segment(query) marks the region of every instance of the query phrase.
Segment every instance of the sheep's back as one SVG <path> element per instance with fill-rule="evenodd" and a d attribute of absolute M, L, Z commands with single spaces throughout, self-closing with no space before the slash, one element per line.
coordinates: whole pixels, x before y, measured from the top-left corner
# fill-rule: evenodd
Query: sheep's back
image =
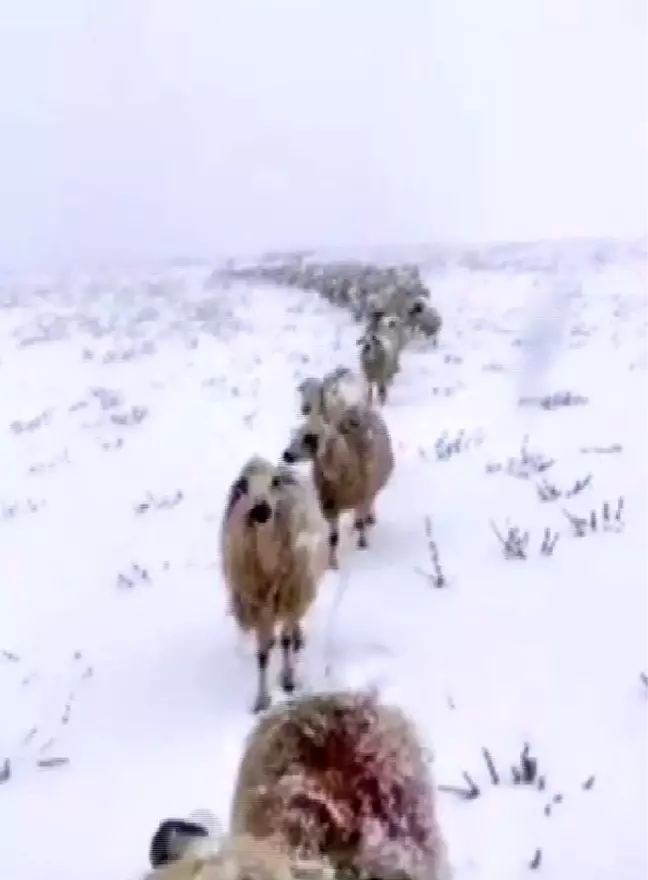
<path fill-rule="evenodd" d="M 318 457 L 314 462 L 313 475 L 322 508 L 330 516 L 336 516 L 345 511 L 354 509 L 364 503 L 372 501 L 388 482 L 394 467 L 393 447 L 385 421 L 377 411 L 367 408 L 354 408 L 360 415 L 360 426 L 345 438 L 351 454 L 338 457 L 338 467 L 331 473 Z"/>
<path fill-rule="evenodd" d="M 303 826 L 300 831 L 318 842 L 319 853 L 340 866 L 372 871 L 371 876 L 387 876 L 396 869 L 425 880 L 445 880 L 447 863 L 444 843 L 436 820 L 434 791 L 427 758 L 410 721 L 398 710 L 380 705 L 372 694 L 345 693 L 307 697 L 289 706 L 281 707 L 260 723 L 249 740 L 239 771 L 231 815 L 232 831 L 262 837 L 280 835 L 297 844 L 289 818 L 303 801 L 303 813 L 319 816 L 318 827 Z M 320 812 L 311 813 L 318 802 L 324 805 Z"/>
<path fill-rule="evenodd" d="M 360 461 L 352 468 L 338 469 L 334 478 L 328 471 L 324 472 L 317 461 L 313 473 L 322 509 L 329 520 L 343 513 L 354 509 L 364 502 L 368 495 L 370 484 L 368 468 L 366 461 Z"/>

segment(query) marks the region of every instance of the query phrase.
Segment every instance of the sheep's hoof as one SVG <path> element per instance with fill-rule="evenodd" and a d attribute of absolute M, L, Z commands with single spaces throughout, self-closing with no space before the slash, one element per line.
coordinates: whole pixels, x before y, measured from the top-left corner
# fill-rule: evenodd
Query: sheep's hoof
<path fill-rule="evenodd" d="M 358 537 L 357 546 L 360 549 L 366 549 L 368 546 L 367 538 L 363 531 Z"/>
<path fill-rule="evenodd" d="M 270 706 L 271 701 L 268 693 L 260 693 L 257 697 L 252 709 L 253 713 L 257 714 L 268 709 Z"/>

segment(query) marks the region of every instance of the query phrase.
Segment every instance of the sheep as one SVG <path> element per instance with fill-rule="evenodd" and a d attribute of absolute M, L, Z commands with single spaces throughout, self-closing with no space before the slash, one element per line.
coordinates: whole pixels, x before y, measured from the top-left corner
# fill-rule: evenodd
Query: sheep
<path fill-rule="evenodd" d="M 307 377 L 301 381 L 297 387 L 297 393 L 300 401 L 299 408 L 302 415 L 307 415 L 313 411 L 320 411 L 324 409 L 323 402 L 323 382 L 315 377 Z"/>
<path fill-rule="evenodd" d="M 319 414 L 328 421 L 332 418 L 346 406 L 357 403 L 367 403 L 369 396 L 369 389 L 364 376 L 358 374 L 346 367 L 340 366 L 329 372 L 320 380 L 310 377 L 305 379 L 299 384 L 297 389 L 300 400 L 300 410 L 302 415 L 306 416 Z"/>
<path fill-rule="evenodd" d="M 419 299 L 410 309 L 408 316 L 408 323 L 412 330 L 432 340 L 434 346 L 438 346 L 438 335 L 442 326 L 442 319 L 440 313 L 432 306 L 424 302 Z"/>
<path fill-rule="evenodd" d="M 149 846 L 149 863 L 153 869 L 157 869 L 186 857 L 191 852 L 193 858 L 208 854 L 212 851 L 211 827 L 211 815 L 206 822 L 192 815 L 186 819 L 166 819 L 160 823 L 152 837 Z"/>
<path fill-rule="evenodd" d="M 360 353 L 360 363 L 363 374 L 368 386 L 368 404 L 373 404 L 374 390 L 375 386 L 379 404 L 384 405 L 387 399 L 388 390 L 400 368 L 400 345 L 397 336 L 392 332 L 369 330 L 357 340 L 357 344 L 361 346 Z"/>
<path fill-rule="evenodd" d="M 398 355 L 400 355 L 406 346 L 409 339 L 409 330 L 406 321 L 396 314 L 383 314 L 378 316 L 374 323 L 374 331 L 393 339 L 397 349 Z"/>
<path fill-rule="evenodd" d="M 213 846 L 214 855 L 199 857 L 205 849 L 204 833 L 200 828 L 194 841 L 186 840 L 180 853 L 176 844 L 167 865 L 178 868 L 177 873 L 155 873 L 148 880 L 242 880 L 244 875 L 256 880 L 295 880 L 295 876 L 319 878 L 372 878 L 376 880 L 451 880 L 452 873 L 446 841 L 438 819 L 436 789 L 431 770 L 431 758 L 410 718 L 401 709 L 383 702 L 374 691 L 345 691 L 302 696 L 293 703 L 274 708 L 255 725 L 247 740 L 237 776 L 230 813 L 230 838 Z M 229 863 L 229 874 L 222 866 Z"/>
<path fill-rule="evenodd" d="M 320 418 L 312 417 L 294 431 L 282 457 L 286 465 L 311 460 L 313 467 L 313 479 L 323 513 L 329 525 L 330 568 L 338 568 L 339 519 L 341 514 L 348 511 L 354 511 L 354 527 L 358 534 L 357 546 L 362 549 L 367 548 L 367 528 L 376 524 L 375 502 L 378 495 L 386 485 L 394 469 L 394 453 L 389 431 L 383 418 L 378 412 L 367 407 L 349 406 L 331 424 Z"/>
<path fill-rule="evenodd" d="M 283 661 L 280 682 L 284 691 L 290 693 L 295 689 L 295 660 L 304 643 L 301 623 L 315 597 L 319 582 L 328 566 L 328 529 L 313 488 L 286 466 L 275 467 L 261 457 L 253 457 L 245 464 L 230 490 L 221 528 L 221 558 L 225 582 L 229 593 L 231 613 L 242 632 L 254 632 L 257 646 L 258 686 L 253 712 L 261 711 L 270 704 L 267 680 L 267 668 L 275 641 L 275 628 L 280 627 Z"/>
<path fill-rule="evenodd" d="M 153 838 L 157 846 L 157 860 L 150 859 L 152 870 L 145 875 L 144 880 L 306 880 L 335 880 L 333 868 L 322 860 L 308 860 L 300 858 L 279 843 L 271 840 L 257 840 L 249 835 L 208 837 L 204 828 L 194 825 L 195 835 L 186 832 L 178 833 L 178 828 L 186 829 L 188 824 L 182 820 L 165 820 L 158 828 Z"/>

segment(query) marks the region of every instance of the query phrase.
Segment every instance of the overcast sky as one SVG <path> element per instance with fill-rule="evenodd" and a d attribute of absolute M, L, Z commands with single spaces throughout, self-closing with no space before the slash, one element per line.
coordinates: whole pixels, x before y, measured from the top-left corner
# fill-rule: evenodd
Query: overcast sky
<path fill-rule="evenodd" d="M 646 230 L 647 153 L 646 0 L 21 0 L 0 2 L 0 265 L 206 255 L 227 251 L 310 244 L 365 244 L 452 239 L 520 239 L 587 234 L 634 234 Z"/>

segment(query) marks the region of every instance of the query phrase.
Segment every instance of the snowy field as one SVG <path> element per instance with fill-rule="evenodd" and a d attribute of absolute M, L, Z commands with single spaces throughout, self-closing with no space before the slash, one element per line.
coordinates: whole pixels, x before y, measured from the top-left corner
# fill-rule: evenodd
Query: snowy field
<path fill-rule="evenodd" d="M 397 448 L 396 471 L 378 504 L 379 521 L 367 551 L 355 550 L 349 532 L 342 536 L 340 573 L 329 573 L 308 624 L 301 683 L 306 690 L 374 685 L 413 714 L 434 753 L 439 784 L 467 790 L 466 772 L 481 791 L 472 801 L 444 789 L 439 806 L 458 880 L 508 880 L 535 875 L 530 864 L 541 850 L 535 874 L 553 880 L 643 880 L 648 872 L 646 779 L 648 602 L 646 554 L 647 516 L 646 255 L 622 251 L 607 263 L 550 258 L 542 271 L 500 259 L 496 268 L 446 265 L 426 277 L 446 323 L 438 351 L 418 343 L 407 351 L 385 412 Z M 254 654 L 225 613 L 217 546 L 222 504 L 232 476 L 250 453 L 278 456 L 295 421 L 294 386 L 301 377 L 355 361 L 358 330 L 346 313 L 302 292 L 251 286 L 220 289 L 207 283 L 208 269 L 186 268 L 150 274 L 4 282 L 0 320 L 0 862 L 5 880 L 130 880 L 145 868 L 149 837 L 160 818 L 207 806 L 225 820 L 242 742 L 254 722 L 250 709 L 256 681 Z M 492 524 L 506 537 L 510 528 L 530 532 L 524 559 L 507 559 Z M 510 777 L 527 742 L 542 782 L 514 785 Z M 426 521 L 431 528 L 447 583 L 439 589 L 433 582 Z M 481 750 L 489 749 L 502 781 L 493 785 Z M 541 553 L 546 528 L 560 536 L 552 553 Z M 560 391 L 551 407 L 537 402 Z"/>

